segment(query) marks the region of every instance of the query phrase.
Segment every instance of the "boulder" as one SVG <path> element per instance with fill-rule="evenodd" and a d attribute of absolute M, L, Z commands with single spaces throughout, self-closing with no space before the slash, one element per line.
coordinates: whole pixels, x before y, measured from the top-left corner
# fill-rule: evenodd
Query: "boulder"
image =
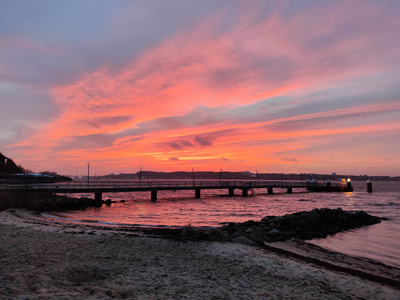
<path fill-rule="evenodd" d="M 251 246 L 255 246 L 259 245 L 255 242 L 251 240 L 244 236 L 240 236 L 235 238 L 231 240 L 233 241 L 231 242 L 238 243 Z"/>

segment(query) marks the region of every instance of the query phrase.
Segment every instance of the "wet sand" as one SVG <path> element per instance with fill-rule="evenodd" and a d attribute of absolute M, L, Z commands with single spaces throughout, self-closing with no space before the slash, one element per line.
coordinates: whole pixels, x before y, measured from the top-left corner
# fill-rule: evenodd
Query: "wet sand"
<path fill-rule="evenodd" d="M 0 211 L 0 299 L 105 299 L 109 298 L 124 299 L 400 299 L 400 270 L 370 261 L 324 251 L 301 242 L 293 241 L 269 244 L 264 248 L 248 246 L 240 244 L 186 240 L 174 238 L 165 238 L 150 232 L 133 231 L 50 222 L 40 218 L 33 217 L 29 212 L 21 210 Z M 368 272 L 381 278 L 390 278 L 393 282 L 380 282 L 361 275 Z M 331 264 L 343 267 L 335 269 Z M 354 275 L 348 270 L 357 270 Z"/>

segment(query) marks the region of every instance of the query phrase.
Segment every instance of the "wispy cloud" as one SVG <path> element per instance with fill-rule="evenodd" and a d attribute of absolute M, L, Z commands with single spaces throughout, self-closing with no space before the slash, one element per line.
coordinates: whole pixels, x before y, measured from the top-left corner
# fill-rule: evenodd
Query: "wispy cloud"
<path fill-rule="evenodd" d="M 68 15 L 77 17 L 77 22 L 69 30 L 57 27 L 50 31 L 44 25 L 54 21 L 48 14 L 51 7 L 58 14 L 61 8 L 51 3 L 44 11 L 40 22 L 22 15 L 10 4 L 3 10 L 20 17 L 24 31 L 9 16 L 4 18 L 9 32 L 0 36 L 0 96 L 7 101 L 6 115 L 2 115 L 0 145 L 14 153 L 31 168 L 45 164 L 50 168 L 57 161 L 61 169 L 69 172 L 84 161 L 93 160 L 101 172 L 129 169 L 139 163 L 149 168 L 170 170 L 190 166 L 206 169 L 216 165 L 229 169 L 279 170 L 281 164 L 290 171 L 323 170 L 322 157 L 342 152 L 341 144 L 345 144 L 355 161 L 368 160 L 367 155 L 394 157 L 394 138 L 399 128 L 400 106 L 397 80 L 400 74 L 400 32 L 399 9 L 394 3 L 369 1 L 303 2 L 207 2 L 188 5 L 185 0 L 168 3 L 175 9 L 161 10 L 153 3 L 110 4 L 101 1 L 91 20 L 83 18 L 88 7 L 83 3 L 81 11 L 69 10 Z M 367 135 L 382 143 L 380 151 L 361 151 L 362 147 L 371 148 Z M 383 170 L 381 158 L 373 170 L 379 173 L 396 172 L 390 163 Z M 360 169 L 362 164 L 345 161 L 345 165 Z M 27 117 L 23 116 L 24 108 L 32 113 Z M 359 144 L 348 148 L 356 138 Z M 334 167 L 340 168 L 340 159 Z M 54 158 L 50 164 L 48 157 Z"/>

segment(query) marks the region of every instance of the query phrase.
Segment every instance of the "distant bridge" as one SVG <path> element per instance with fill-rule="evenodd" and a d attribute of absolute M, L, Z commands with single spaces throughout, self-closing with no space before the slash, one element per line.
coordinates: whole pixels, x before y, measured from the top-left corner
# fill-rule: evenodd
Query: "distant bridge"
<path fill-rule="evenodd" d="M 35 183 L 13 184 L 0 184 L 0 188 L 9 190 L 60 193 L 94 193 L 96 201 L 102 201 L 102 193 L 132 192 L 147 191 L 151 191 L 151 201 L 157 201 L 157 191 L 170 190 L 195 190 L 195 198 L 200 198 L 201 194 L 201 190 L 210 189 L 228 189 L 228 196 L 234 196 L 234 190 L 238 189 L 242 191 L 242 196 L 247 198 L 249 190 L 254 189 L 266 188 L 269 194 L 273 194 L 273 188 L 280 188 L 287 189 L 287 193 L 292 193 L 293 188 L 306 188 L 313 191 L 346 191 L 346 187 L 339 183 L 325 183 L 294 181 L 228 181 L 224 180 L 218 181 L 204 181 L 200 180 L 196 181 L 145 181 L 124 181 L 126 182 L 100 181 L 87 182 L 81 181 L 75 181 L 63 183 Z"/>

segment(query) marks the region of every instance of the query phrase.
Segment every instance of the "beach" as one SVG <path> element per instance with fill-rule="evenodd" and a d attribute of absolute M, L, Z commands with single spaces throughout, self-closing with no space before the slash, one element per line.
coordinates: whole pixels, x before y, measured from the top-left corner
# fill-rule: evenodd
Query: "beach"
<path fill-rule="evenodd" d="M 350 274 L 346 271 L 339 271 L 285 254 L 279 253 L 276 249 L 303 256 L 308 254 L 314 258 L 318 257 L 318 249 L 311 253 L 294 242 L 270 244 L 276 250 L 233 243 L 210 242 L 168 238 L 135 230 L 128 230 L 52 222 L 33 215 L 29 211 L 9 209 L 0 213 L 0 260 L 0 299 L 105 299 L 109 298 L 124 299 L 400 299 L 400 290 L 391 284 L 381 283 Z M 371 269 L 372 273 L 382 274 L 399 281 L 400 270 L 379 265 L 369 264 L 367 260 L 358 264 L 346 260 L 350 258 L 344 254 L 329 259 L 336 260 L 347 268 L 358 268 Z"/>

